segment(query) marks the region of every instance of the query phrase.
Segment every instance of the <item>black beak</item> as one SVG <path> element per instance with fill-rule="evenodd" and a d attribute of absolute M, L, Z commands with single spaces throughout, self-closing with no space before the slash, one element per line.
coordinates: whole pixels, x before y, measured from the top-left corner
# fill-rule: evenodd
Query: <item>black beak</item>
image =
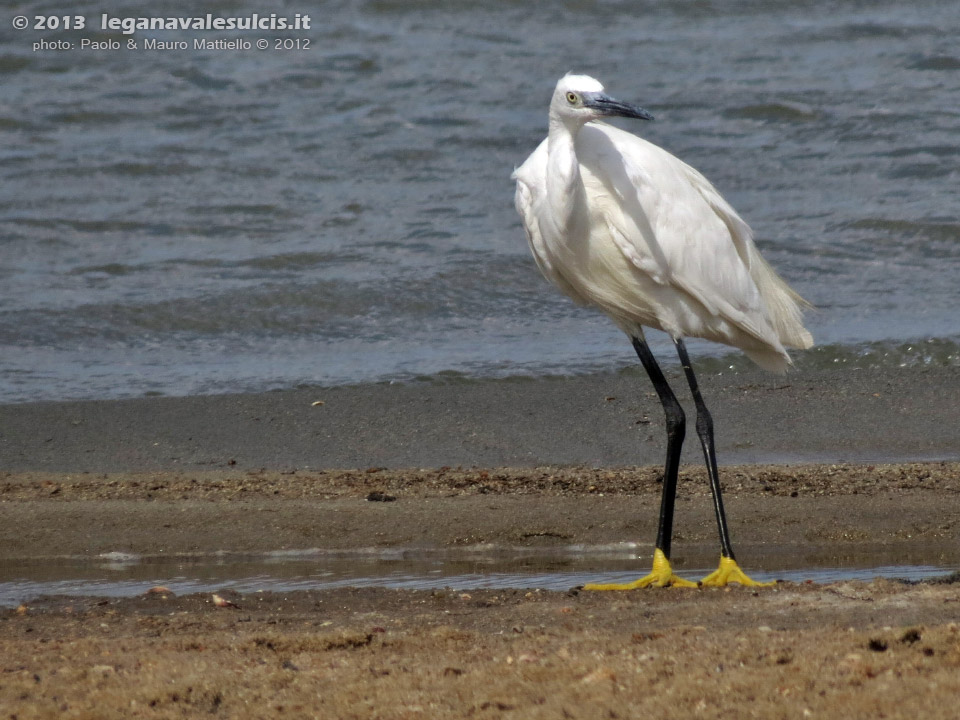
<path fill-rule="evenodd" d="M 654 120 L 653 116 L 645 110 L 637 106 L 622 102 L 604 94 L 597 94 L 588 99 L 585 98 L 585 105 L 597 111 L 602 115 L 607 116 L 616 116 L 646 120 Z"/>

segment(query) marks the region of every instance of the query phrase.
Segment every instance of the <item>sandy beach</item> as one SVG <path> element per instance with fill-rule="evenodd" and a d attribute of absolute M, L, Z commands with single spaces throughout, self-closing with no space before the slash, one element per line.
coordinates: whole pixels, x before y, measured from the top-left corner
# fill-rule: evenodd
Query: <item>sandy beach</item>
<path fill-rule="evenodd" d="M 951 577 L 923 582 L 782 583 L 770 589 L 666 590 L 605 594 L 532 590 L 415 591 L 378 588 L 220 595 L 233 606 L 217 607 L 210 594 L 180 596 L 160 591 L 127 598 L 36 598 L 0 614 L 0 704 L 4 717 L 182 717 L 205 712 L 224 717 L 579 717 L 953 717 L 960 662 L 960 583 Z M 562 379 L 483 381 L 304 389 L 251 395 L 0 406 L 0 558 L 6 565 L 121 551 L 146 557 L 298 549 L 511 547 L 536 549 L 637 541 L 641 573 L 655 532 L 663 427 L 659 406 L 640 376 L 625 373 Z M 955 420 L 960 370 L 935 369 L 705 376 L 702 383 L 717 422 L 721 470 L 735 545 L 744 568 L 811 568 L 849 563 L 960 566 L 960 441 Z M 717 553 L 709 497 L 695 442 L 688 444 L 680 485 L 674 554 L 678 570 L 701 566 Z"/>

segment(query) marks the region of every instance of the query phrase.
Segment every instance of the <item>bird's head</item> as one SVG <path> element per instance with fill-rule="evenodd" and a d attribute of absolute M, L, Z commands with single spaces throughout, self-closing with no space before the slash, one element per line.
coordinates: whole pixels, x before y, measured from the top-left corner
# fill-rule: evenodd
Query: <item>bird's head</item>
<path fill-rule="evenodd" d="M 653 120 L 653 115 L 637 106 L 622 102 L 607 95 L 602 84 L 594 78 L 584 75 L 567 74 L 557 83 L 550 106 L 550 114 L 564 122 L 580 125 L 587 122 L 605 117 L 617 116 L 647 120 Z"/>

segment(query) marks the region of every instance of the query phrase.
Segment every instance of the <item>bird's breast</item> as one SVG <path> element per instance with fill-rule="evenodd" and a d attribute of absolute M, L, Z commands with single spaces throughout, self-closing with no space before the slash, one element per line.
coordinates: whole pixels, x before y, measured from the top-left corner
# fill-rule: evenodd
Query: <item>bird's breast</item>
<path fill-rule="evenodd" d="M 591 179 L 585 176 L 584 183 L 589 201 L 577 206 L 565 226 L 550 222 L 549 216 L 544 217 L 544 248 L 554 272 L 561 278 L 560 287 L 569 286 L 566 292 L 582 303 L 595 306 L 609 314 L 622 326 L 630 321 L 655 327 L 660 326 L 652 299 L 658 284 L 651 273 L 645 273 L 640 269 L 641 263 L 631 260 L 619 246 L 610 221 L 610 213 L 616 210 L 616 200 L 606 191 L 590 193 Z"/>

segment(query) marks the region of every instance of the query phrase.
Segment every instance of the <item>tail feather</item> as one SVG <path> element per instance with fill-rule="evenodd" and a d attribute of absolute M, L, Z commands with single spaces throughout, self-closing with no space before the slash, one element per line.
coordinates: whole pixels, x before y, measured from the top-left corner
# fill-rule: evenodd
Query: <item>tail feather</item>
<path fill-rule="evenodd" d="M 803 310 L 814 307 L 789 286 L 773 269 L 756 250 L 750 262 L 750 274 L 767 305 L 770 315 L 770 323 L 784 347 L 806 349 L 813 346 L 812 334 L 804 327 L 802 316 Z"/>
<path fill-rule="evenodd" d="M 772 372 L 780 374 L 786 373 L 789 368 L 793 364 L 791 359 L 786 352 L 778 352 L 772 349 L 744 349 L 743 351 L 748 358 L 763 369 Z"/>

